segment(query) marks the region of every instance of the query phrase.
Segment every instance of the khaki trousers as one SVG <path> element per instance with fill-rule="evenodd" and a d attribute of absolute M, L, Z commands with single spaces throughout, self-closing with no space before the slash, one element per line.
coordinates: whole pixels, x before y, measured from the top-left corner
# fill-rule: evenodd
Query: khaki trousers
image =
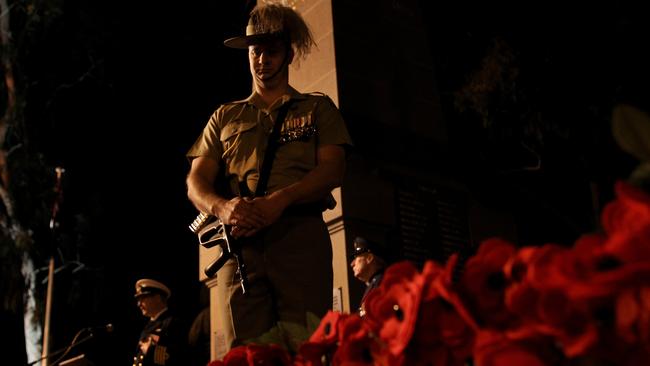
<path fill-rule="evenodd" d="M 217 324 L 216 335 L 217 359 L 221 360 L 232 347 L 248 343 L 277 343 L 294 352 L 300 344 L 308 338 L 318 325 L 319 319 L 332 307 L 332 292 L 333 280 L 331 243 L 328 231 L 321 214 L 307 216 L 284 216 L 258 236 L 254 241 L 242 247 L 242 255 L 247 268 L 249 284 L 246 295 L 242 294 L 236 262 L 230 259 L 217 274 L 217 299 L 211 299 L 217 303 Z"/>

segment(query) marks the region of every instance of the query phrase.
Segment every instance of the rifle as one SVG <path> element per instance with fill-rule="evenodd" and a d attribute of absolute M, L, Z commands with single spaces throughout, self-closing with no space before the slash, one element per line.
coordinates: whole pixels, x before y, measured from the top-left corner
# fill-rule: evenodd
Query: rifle
<path fill-rule="evenodd" d="M 242 291 L 245 295 L 248 284 L 246 269 L 241 250 L 242 245 L 229 235 L 230 226 L 224 224 L 221 219 L 212 215 L 200 212 L 193 222 L 189 227 L 192 232 L 198 235 L 200 244 L 206 248 L 210 248 L 216 245 L 221 246 L 221 255 L 204 269 L 204 273 L 209 277 L 213 277 L 220 268 L 222 268 L 228 259 L 232 258 L 236 259 Z M 282 105 L 279 110 L 275 121 L 273 131 L 269 134 L 266 152 L 260 170 L 259 179 L 254 196 L 249 194 L 248 187 L 245 183 L 240 183 L 240 196 L 257 197 L 265 196 L 268 180 L 270 174 L 274 156 L 278 146 L 278 141 L 282 124 L 293 101 L 291 99 Z M 219 169 L 222 173 L 225 169 Z M 223 181 L 221 178 L 217 181 Z"/>
<path fill-rule="evenodd" d="M 230 225 L 225 225 L 221 219 L 213 215 L 200 212 L 199 214 L 189 226 L 189 229 L 198 236 L 199 242 L 204 248 L 211 248 L 219 244 L 221 253 L 217 259 L 205 267 L 204 272 L 208 277 L 213 277 L 223 266 L 230 258 L 234 258 L 237 264 L 237 273 L 239 274 L 242 291 L 245 294 L 248 287 L 248 281 L 246 269 L 242 254 L 241 244 L 229 235 Z"/>

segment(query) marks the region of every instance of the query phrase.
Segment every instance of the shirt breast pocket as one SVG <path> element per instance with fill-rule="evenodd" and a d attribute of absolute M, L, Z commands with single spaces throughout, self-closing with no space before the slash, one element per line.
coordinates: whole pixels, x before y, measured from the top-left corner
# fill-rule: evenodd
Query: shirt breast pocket
<path fill-rule="evenodd" d="M 257 137 L 258 124 L 255 122 L 233 121 L 223 127 L 220 134 L 220 138 L 223 148 L 223 158 L 227 161 L 237 157 L 250 156 L 255 150 L 257 143 Z"/>

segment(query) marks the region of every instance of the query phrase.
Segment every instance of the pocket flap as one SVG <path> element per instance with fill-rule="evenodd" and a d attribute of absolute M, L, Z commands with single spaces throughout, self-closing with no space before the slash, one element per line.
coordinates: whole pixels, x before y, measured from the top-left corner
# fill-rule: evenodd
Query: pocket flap
<path fill-rule="evenodd" d="M 231 137 L 252 129 L 258 124 L 255 122 L 246 122 L 236 121 L 227 124 L 221 131 L 220 136 L 220 141 L 225 141 L 231 138 Z"/>

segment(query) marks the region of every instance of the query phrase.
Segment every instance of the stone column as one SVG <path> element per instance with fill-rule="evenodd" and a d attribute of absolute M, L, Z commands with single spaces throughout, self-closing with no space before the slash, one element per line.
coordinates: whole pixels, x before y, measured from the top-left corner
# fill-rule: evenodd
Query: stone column
<path fill-rule="evenodd" d="M 294 2 L 295 8 L 303 17 L 311 30 L 317 45 L 305 59 L 291 65 L 290 70 L 290 84 L 299 91 L 304 93 L 311 92 L 319 92 L 327 94 L 338 107 L 339 101 L 339 96 L 335 55 L 334 30 L 331 0 L 305 0 Z M 332 210 L 325 211 L 323 216 L 328 226 L 333 247 L 333 266 L 334 272 L 333 295 L 333 306 L 334 310 L 350 312 L 350 308 L 348 282 L 348 262 L 346 254 L 346 240 L 343 217 L 343 211 L 344 203 L 341 196 L 341 189 L 336 189 L 333 193 L 338 205 Z"/>

